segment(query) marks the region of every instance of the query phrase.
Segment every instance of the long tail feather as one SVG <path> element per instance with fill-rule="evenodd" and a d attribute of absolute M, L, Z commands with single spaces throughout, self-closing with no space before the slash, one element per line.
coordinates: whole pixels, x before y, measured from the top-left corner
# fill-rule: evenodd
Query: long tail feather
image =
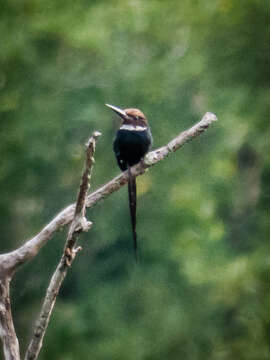
<path fill-rule="evenodd" d="M 129 165 L 128 167 L 128 172 L 129 178 L 128 183 L 129 203 L 131 219 L 132 230 L 134 246 L 135 256 L 136 262 L 138 259 L 137 239 L 136 228 L 136 181 L 136 177 L 133 176 L 131 172 Z"/>

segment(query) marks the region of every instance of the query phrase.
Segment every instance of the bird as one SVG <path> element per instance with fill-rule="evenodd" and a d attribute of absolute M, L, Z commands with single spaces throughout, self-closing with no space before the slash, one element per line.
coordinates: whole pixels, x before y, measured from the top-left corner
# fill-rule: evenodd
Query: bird
<path fill-rule="evenodd" d="M 140 162 L 152 146 L 153 140 L 150 128 L 146 116 L 139 109 L 133 108 L 122 109 L 118 107 L 108 104 L 104 104 L 114 111 L 121 118 L 122 122 L 116 134 L 113 144 L 113 148 L 119 168 L 123 171 L 128 171 L 128 187 L 129 203 L 133 240 L 136 263 L 138 260 L 137 234 L 136 231 L 136 202 L 137 202 L 136 178 L 132 173 L 130 168 L 134 165 Z"/>

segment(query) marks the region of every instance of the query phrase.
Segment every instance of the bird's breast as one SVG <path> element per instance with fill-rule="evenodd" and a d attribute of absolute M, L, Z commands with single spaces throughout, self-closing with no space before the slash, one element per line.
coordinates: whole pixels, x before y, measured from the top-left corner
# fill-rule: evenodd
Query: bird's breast
<path fill-rule="evenodd" d="M 119 129 L 117 133 L 116 137 L 121 145 L 125 147 L 149 147 L 151 143 L 151 137 L 148 130 L 147 129 L 142 131 L 135 130 L 131 130 Z M 147 148 L 146 152 L 149 149 Z"/>
<path fill-rule="evenodd" d="M 118 129 L 114 143 L 114 150 L 117 156 L 118 156 L 128 163 L 129 165 L 133 165 L 139 162 L 143 156 L 147 153 L 150 147 L 152 140 L 150 131 L 148 129 L 142 131 L 130 130 Z"/>

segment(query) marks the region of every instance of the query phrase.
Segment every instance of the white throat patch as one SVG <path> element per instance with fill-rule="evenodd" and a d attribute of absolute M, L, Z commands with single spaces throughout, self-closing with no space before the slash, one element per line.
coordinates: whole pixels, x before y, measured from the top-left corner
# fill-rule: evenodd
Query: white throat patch
<path fill-rule="evenodd" d="M 125 124 L 121 126 L 120 129 L 121 130 L 137 131 L 143 131 L 147 130 L 147 127 L 140 126 L 136 126 L 129 124 Z"/>

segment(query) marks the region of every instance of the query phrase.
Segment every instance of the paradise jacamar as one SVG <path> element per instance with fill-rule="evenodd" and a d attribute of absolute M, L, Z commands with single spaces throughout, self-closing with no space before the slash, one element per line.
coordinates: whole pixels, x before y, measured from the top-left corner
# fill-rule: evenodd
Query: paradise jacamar
<path fill-rule="evenodd" d="M 148 122 L 144 114 L 139 109 L 131 108 L 125 109 L 123 110 L 113 105 L 105 104 L 120 116 L 122 120 L 122 124 L 116 134 L 113 145 L 113 149 L 119 166 L 122 171 L 128 170 L 128 183 L 129 203 L 133 238 L 134 244 L 135 256 L 137 261 L 137 245 L 136 222 L 136 177 L 132 175 L 130 167 L 140 162 L 140 161 L 149 150 L 152 144 L 152 136 Z"/>

